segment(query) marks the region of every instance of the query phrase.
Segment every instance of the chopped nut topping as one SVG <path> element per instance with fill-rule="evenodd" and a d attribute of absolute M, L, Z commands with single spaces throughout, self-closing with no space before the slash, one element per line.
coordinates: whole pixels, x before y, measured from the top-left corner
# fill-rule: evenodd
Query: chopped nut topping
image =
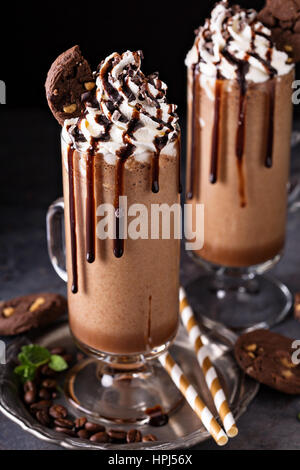
<path fill-rule="evenodd" d="M 291 58 L 292 57 L 288 58 L 286 62 L 289 64 L 293 63 L 295 61 Z"/>
<path fill-rule="evenodd" d="M 248 356 L 253 359 L 255 359 L 256 356 L 255 355 L 253 352 L 248 352 Z"/>
<path fill-rule="evenodd" d="M 95 82 L 87 82 L 83 84 L 85 85 L 84 86 L 87 91 L 92 91 L 90 90 L 94 89 L 95 85 Z"/>
<path fill-rule="evenodd" d="M 58 94 L 58 89 L 54 89 L 53 94 L 53 95 L 57 96 Z"/>
<path fill-rule="evenodd" d="M 256 351 L 257 347 L 257 345 L 255 344 L 251 344 L 247 346 L 246 345 L 246 350 L 250 352 L 252 352 Z"/>
<path fill-rule="evenodd" d="M 45 303 L 45 299 L 41 297 L 38 297 L 32 304 L 30 307 L 29 311 L 32 312 L 36 311 L 41 305 Z"/>
<path fill-rule="evenodd" d="M 12 307 L 6 307 L 8 308 L 4 308 L 2 313 L 4 317 L 8 318 L 14 314 L 15 313 L 15 309 Z"/>
<path fill-rule="evenodd" d="M 289 370 L 287 369 L 282 371 L 282 375 L 287 379 L 288 379 L 292 378 L 294 374 Z"/>
<path fill-rule="evenodd" d="M 292 52 L 293 51 L 293 47 L 290 45 L 285 45 L 284 48 L 286 52 Z"/>
<path fill-rule="evenodd" d="M 280 362 L 286 367 L 290 369 L 296 367 L 298 366 L 296 365 L 291 362 L 286 358 L 281 358 Z"/>
<path fill-rule="evenodd" d="M 67 106 L 65 106 L 63 107 L 63 111 L 68 114 L 71 114 L 75 112 L 77 108 L 77 104 L 75 103 Z"/>

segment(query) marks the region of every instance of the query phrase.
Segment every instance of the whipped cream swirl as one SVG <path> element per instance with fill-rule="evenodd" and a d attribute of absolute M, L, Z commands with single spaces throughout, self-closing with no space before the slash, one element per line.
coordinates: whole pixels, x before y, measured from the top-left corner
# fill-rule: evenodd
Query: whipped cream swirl
<path fill-rule="evenodd" d="M 215 6 L 211 14 L 211 18 L 206 20 L 205 25 L 197 30 L 194 46 L 188 54 L 186 60 L 186 65 L 190 67 L 198 65 L 201 73 L 214 78 L 234 79 L 239 78 L 239 67 L 242 62 L 248 62 L 248 69 L 245 79 L 257 83 L 263 82 L 277 75 L 284 75 L 290 72 L 294 66 L 288 60 L 288 55 L 284 52 L 278 51 L 272 41 L 270 30 L 257 20 L 257 13 L 253 9 L 246 10 L 237 6 L 229 7 L 227 1 L 223 0 Z"/>
<path fill-rule="evenodd" d="M 140 68 L 142 56 L 142 52 L 132 52 L 128 51 L 120 55 L 114 52 L 102 62 L 95 73 L 96 83 L 95 89 L 81 97 L 85 102 L 85 109 L 81 117 L 65 121 L 63 136 L 67 142 L 71 139 L 74 146 L 81 151 L 86 151 L 91 148 L 96 152 L 101 153 L 113 164 L 117 157 L 126 157 L 133 155 L 139 160 L 148 160 L 150 152 L 159 153 L 164 147 L 164 153 L 176 156 L 175 143 L 179 134 L 178 116 L 175 112 L 178 106 L 167 103 L 166 96 L 167 86 L 158 77 L 157 73 L 145 77 Z"/>

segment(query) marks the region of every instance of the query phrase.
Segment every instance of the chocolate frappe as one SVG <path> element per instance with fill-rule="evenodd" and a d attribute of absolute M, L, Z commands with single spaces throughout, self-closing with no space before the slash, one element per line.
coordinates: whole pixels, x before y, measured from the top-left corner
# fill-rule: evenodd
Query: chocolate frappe
<path fill-rule="evenodd" d="M 287 187 L 289 172 L 291 124 L 292 120 L 292 82 L 294 78 L 294 68 L 285 53 L 277 50 L 271 38 L 271 32 L 258 21 L 254 10 L 244 10 L 237 6 L 229 7 L 227 1 L 217 4 L 208 20 L 197 32 L 195 43 L 186 60 L 188 68 L 188 147 L 187 198 L 192 205 L 203 203 L 205 212 L 204 248 L 195 254 L 214 264 L 231 267 L 244 267 L 256 265 L 270 260 L 283 250 L 285 238 Z"/>
<path fill-rule="evenodd" d="M 82 97 L 86 106 L 80 118 L 65 120 L 62 137 L 63 177 L 64 182 L 67 270 L 69 274 L 68 290 L 69 318 L 72 333 L 80 343 L 96 351 L 118 354 L 146 353 L 166 343 L 173 338 L 177 331 L 178 317 L 179 243 L 172 235 L 170 239 L 121 239 L 122 209 L 119 205 L 119 197 L 126 196 L 128 208 L 135 204 L 143 204 L 148 211 L 148 225 L 151 226 L 151 204 L 167 204 L 171 206 L 179 201 L 179 179 L 180 139 L 176 106 L 166 104 L 166 86 L 155 73 L 147 77 L 140 70 L 141 52 L 128 52 L 121 55 L 114 53 L 100 64 L 95 75 L 96 87 Z M 110 204 L 114 207 L 113 220 L 116 228 L 115 239 L 101 240 L 99 225 L 101 219 L 99 207 L 104 204 Z M 129 216 L 128 224 L 134 218 Z"/>

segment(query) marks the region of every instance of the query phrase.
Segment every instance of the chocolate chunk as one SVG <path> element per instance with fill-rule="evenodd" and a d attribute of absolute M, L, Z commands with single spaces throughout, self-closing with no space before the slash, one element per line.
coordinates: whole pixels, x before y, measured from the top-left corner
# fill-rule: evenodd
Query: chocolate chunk
<path fill-rule="evenodd" d="M 246 373 L 259 382 L 284 393 L 289 394 L 300 394 L 300 365 L 293 363 L 292 357 L 295 352 L 292 348 L 293 340 L 267 330 L 257 330 L 240 336 L 235 345 L 235 357 L 240 366 Z"/>
<path fill-rule="evenodd" d="M 43 327 L 51 323 L 66 312 L 67 308 L 67 302 L 65 298 L 58 294 L 46 293 L 36 294 L 28 295 L 12 299 L 4 302 L 0 302 L 0 335 L 14 335 L 19 334 L 34 328 Z"/>
<path fill-rule="evenodd" d="M 62 126 L 65 120 L 80 116 L 83 106 L 81 99 L 81 95 L 85 92 L 90 91 L 95 87 L 93 75 L 90 67 L 87 61 L 82 56 L 79 46 L 76 45 L 58 56 L 52 65 L 48 73 L 45 85 L 48 104 L 54 116 Z"/>

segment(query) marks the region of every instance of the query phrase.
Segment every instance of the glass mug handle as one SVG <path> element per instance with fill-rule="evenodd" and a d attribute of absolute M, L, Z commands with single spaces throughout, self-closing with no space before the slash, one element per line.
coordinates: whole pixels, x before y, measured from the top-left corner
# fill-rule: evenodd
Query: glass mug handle
<path fill-rule="evenodd" d="M 64 226 L 64 202 L 63 198 L 59 198 L 49 207 L 46 218 L 47 236 L 47 241 L 49 257 L 54 269 L 61 279 L 67 282 L 68 278 L 66 268 Z"/>

